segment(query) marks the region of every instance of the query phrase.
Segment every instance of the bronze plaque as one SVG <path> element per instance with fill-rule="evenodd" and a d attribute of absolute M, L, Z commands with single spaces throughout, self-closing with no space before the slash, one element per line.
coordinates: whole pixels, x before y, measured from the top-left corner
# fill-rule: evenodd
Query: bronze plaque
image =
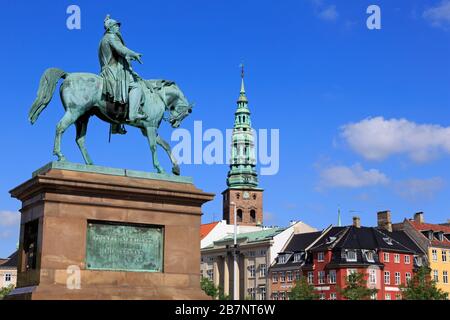
<path fill-rule="evenodd" d="M 120 223 L 89 221 L 87 231 L 86 264 L 87 269 L 96 270 L 109 270 L 124 271 L 147 272 L 162 272 L 163 268 L 163 228 L 153 226 L 133 224 L 124 224 Z"/>

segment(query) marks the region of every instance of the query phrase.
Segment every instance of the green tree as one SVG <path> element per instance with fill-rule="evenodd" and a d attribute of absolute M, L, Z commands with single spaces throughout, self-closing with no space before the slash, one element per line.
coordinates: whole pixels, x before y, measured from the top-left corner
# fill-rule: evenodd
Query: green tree
<path fill-rule="evenodd" d="M 7 286 L 9 287 L 4 287 L 0 289 L 0 299 L 2 299 L 7 295 L 14 289 L 14 285 L 10 284 L 12 285 Z"/>
<path fill-rule="evenodd" d="M 200 285 L 201 283 L 201 288 L 206 294 L 214 299 L 218 298 L 219 292 L 218 288 L 214 285 L 213 281 L 212 281 L 205 277 L 202 277 L 201 280 Z"/>
<path fill-rule="evenodd" d="M 346 277 L 345 286 L 344 288 L 338 288 L 339 293 L 347 300 L 366 300 L 370 299 L 372 295 L 377 293 L 377 289 L 367 288 L 367 281 L 364 279 L 366 274 L 362 273 L 356 272 L 352 273 Z"/>
<path fill-rule="evenodd" d="M 203 277 L 201 279 L 201 288 L 206 294 L 214 299 L 223 300 L 230 300 L 230 296 L 229 295 L 225 295 L 223 288 L 220 286 L 216 287 L 213 282 L 207 278 Z"/>
<path fill-rule="evenodd" d="M 413 279 L 408 280 L 406 286 L 402 284 L 401 289 L 403 293 L 403 299 L 408 300 L 444 300 L 448 298 L 448 293 L 447 293 L 436 287 L 436 282 L 431 279 L 431 269 L 425 266 L 421 266 L 417 271 L 412 278 Z"/>
<path fill-rule="evenodd" d="M 292 289 L 288 294 L 289 299 L 292 300 L 311 300 L 318 299 L 318 295 L 315 291 L 314 286 L 308 283 L 305 277 L 301 277 L 301 279 L 297 281 L 296 281 L 295 285 Z"/>

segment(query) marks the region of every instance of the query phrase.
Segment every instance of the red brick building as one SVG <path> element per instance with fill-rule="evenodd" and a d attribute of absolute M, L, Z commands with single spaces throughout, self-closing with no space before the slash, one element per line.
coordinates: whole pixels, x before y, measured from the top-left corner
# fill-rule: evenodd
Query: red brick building
<path fill-rule="evenodd" d="M 319 233 L 312 233 L 300 235 L 295 235 L 288 244 L 285 250 L 279 254 L 274 265 L 270 268 L 269 272 L 271 279 L 270 295 L 273 300 L 287 299 L 288 293 L 294 285 L 296 279 L 303 276 L 314 286 L 321 299 L 343 299 L 339 292 L 338 287 L 344 287 L 346 278 L 350 273 L 357 272 L 364 273 L 368 287 L 379 289 L 372 299 L 387 300 L 401 299 L 400 285 L 405 284 L 407 279 L 412 277 L 414 271 L 421 263 L 423 254 L 414 242 L 402 231 L 393 231 L 390 222 L 390 212 L 378 212 L 378 227 L 361 227 L 359 218 L 355 217 L 353 225 L 344 227 L 330 227 Z"/>

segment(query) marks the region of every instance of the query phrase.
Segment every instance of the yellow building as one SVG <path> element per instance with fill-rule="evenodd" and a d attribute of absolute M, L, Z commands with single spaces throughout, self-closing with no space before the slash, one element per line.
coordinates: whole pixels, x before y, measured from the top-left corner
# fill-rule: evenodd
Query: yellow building
<path fill-rule="evenodd" d="M 419 212 L 414 215 L 414 219 L 405 219 L 403 223 L 394 225 L 394 228 L 400 228 L 406 231 L 408 235 L 412 238 L 427 255 L 428 259 L 428 263 L 431 270 L 431 276 L 434 281 L 436 281 L 437 287 L 450 294 L 450 226 L 448 223 L 436 224 L 425 223 L 423 212 Z"/>

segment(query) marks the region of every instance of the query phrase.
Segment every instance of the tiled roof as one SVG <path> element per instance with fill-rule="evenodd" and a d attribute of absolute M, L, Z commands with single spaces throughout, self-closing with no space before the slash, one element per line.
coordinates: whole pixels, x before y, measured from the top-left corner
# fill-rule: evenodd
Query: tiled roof
<path fill-rule="evenodd" d="M 308 246 L 316 240 L 322 233 L 323 232 L 319 231 L 317 232 L 312 232 L 297 234 L 294 235 L 288 244 L 285 250 L 287 252 L 296 252 L 305 250 Z"/>
<path fill-rule="evenodd" d="M 7 269 L 13 268 L 17 268 L 18 262 L 18 251 L 16 251 L 8 257 L 7 261 L 1 264 L 0 265 L 0 269 L 2 269 L 9 268 Z"/>
<path fill-rule="evenodd" d="M 441 231 L 445 233 L 450 233 L 450 226 L 439 224 L 419 223 L 413 220 L 409 220 L 409 221 L 414 228 L 419 231 L 432 230 L 436 232 L 439 231 Z"/>
<path fill-rule="evenodd" d="M 389 232 L 389 231 L 371 227 L 359 227 L 350 226 L 346 227 L 333 227 L 316 245 L 311 248 L 312 251 L 317 251 L 326 250 L 332 247 L 334 248 L 349 249 L 380 249 L 388 251 L 392 251 L 422 253 L 418 246 L 402 231 Z M 331 236 L 336 238 L 335 242 L 330 241 Z"/>
<path fill-rule="evenodd" d="M 434 232 L 442 232 L 445 234 L 450 234 L 450 226 L 448 226 L 444 224 L 438 224 L 420 223 L 413 220 L 408 220 L 409 223 L 419 232 L 432 230 Z M 431 245 L 439 247 L 439 246 L 450 247 L 450 241 L 445 235 L 443 241 L 440 241 L 436 239 L 431 240 Z"/>
<path fill-rule="evenodd" d="M 218 222 L 214 222 L 206 224 L 202 224 L 200 227 L 200 238 L 201 240 L 207 236 L 214 228 L 218 223 L 219 225 L 219 220 Z"/>

